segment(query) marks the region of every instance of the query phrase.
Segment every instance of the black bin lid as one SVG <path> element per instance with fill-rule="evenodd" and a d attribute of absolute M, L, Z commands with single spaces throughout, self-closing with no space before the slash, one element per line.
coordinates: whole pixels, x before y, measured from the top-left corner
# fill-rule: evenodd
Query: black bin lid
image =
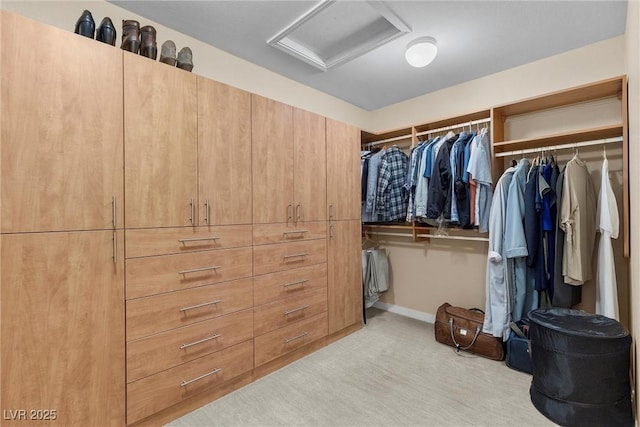
<path fill-rule="evenodd" d="M 602 315 L 592 314 L 577 310 L 562 308 L 533 309 L 529 314 L 531 322 L 546 328 L 566 334 L 581 337 L 596 337 L 604 339 L 610 338 L 614 339 L 621 338 L 628 336 L 629 332 L 617 321 Z"/>

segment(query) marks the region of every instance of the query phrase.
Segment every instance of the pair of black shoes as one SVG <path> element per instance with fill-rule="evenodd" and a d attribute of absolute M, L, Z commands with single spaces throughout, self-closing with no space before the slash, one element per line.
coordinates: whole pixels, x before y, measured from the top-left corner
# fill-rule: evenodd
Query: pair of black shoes
<path fill-rule="evenodd" d="M 75 33 L 93 39 L 95 34 L 95 39 L 101 42 L 115 46 L 116 36 L 116 30 L 110 18 L 109 17 L 105 17 L 100 24 L 96 33 L 95 22 L 90 11 L 85 10 L 78 19 L 75 26 Z"/>

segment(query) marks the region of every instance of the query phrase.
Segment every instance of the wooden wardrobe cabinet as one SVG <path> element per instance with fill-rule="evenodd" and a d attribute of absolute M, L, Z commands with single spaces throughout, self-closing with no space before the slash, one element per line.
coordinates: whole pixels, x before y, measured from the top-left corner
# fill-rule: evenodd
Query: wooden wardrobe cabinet
<path fill-rule="evenodd" d="M 84 231 L 78 232 L 7 234 L 1 235 L 1 314 L 2 353 L 0 397 L 4 411 L 27 409 L 26 420 L 3 420 L 3 425 L 121 426 L 125 424 L 125 393 L 124 254 L 123 245 L 118 244 L 116 258 L 114 252 L 114 231 Z M 123 231 L 117 231 L 117 242 L 122 241 Z M 29 410 L 43 410 L 33 414 Z"/>
<path fill-rule="evenodd" d="M 329 335 L 362 320 L 362 301 L 363 297 L 362 280 L 361 227 L 360 220 L 331 221 L 329 227 L 328 250 L 328 297 Z"/>
<path fill-rule="evenodd" d="M 325 214 L 326 198 L 326 140 L 325 125 L 326 119 L 322 116 L 294 107 L 294 187 L 293 198 L 295 205 L 295 222 L 324 221 L 326 218 Z"/>
<path fill-rule="evenodd" d="M 325 220 L 323 211 L 326 197 L 325 117 L 256 95 L 252 95 L 252 165 L 254 190 L 253 195 L 253 223 L 290 223 Z"/>
<path fill-rule="evenodd" d="M 199 225 L 252 224 L 251 129 L 251 96 L 248 92 L 198 76 L 198 149 Z"/>
<path fill-rule="evenodd" d="M 123 147 L 122 90 L 113 90 L 122 87 L 122 54 L 120 50 L 56 28 L 44 25 L 2 10 L 1 88 L 0 101 L 2 139 L 1 162 L 1 229 L 2 233 L 103 229 L 122 227 L 123 177 Z"/>
<path fill-rule="evenodd" d="M 360 130 L 353 126 L 331 119 L 326 119 L 327 167 L 327 219 L 332 220 L 350 220 L 361 219 L 361 201 L 360 164 Z"/>
<path fill-rule="evenodd" d="M 196 76 L 191 73 L 124 51 L 124 104 L 126 228 L 186 226 L 196 225 L 198 216 L 197 193 L 197 129 L 198 107 Z"/>

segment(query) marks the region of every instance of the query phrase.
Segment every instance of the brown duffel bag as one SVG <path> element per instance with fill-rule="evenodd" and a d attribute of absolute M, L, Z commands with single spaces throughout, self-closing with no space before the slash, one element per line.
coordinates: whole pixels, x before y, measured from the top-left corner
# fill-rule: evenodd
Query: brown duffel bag
<path fill-rule="evenodd" d="M 490 359 L 500 361 L 505 359 L 504 347 L 501 338 L 482 332 L 482 328 L 484 319 L 484 312 L 479 309 L 467 309 L 460 307 L 454 307 L 447 303 L 443 303 L 437 310 L 435 325 L 435 339 L 439 342 L 454 347 L 458 352 L 462 350 L 476 354 Z"/>

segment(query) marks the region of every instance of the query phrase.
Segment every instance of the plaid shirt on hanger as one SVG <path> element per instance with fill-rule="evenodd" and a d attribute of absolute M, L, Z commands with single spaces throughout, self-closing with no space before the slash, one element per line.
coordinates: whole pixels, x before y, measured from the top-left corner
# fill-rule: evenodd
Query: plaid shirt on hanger
<path fill-rule="evenodd" d="M 377 188 L 376 211 L 382 220 L 386 222 L 404 220 L 407 214 L 408 194 L 404 187 L 408 162 L 408 156 L 397 147 L 393 146 L 382 157 L 378 178 Z"/>

